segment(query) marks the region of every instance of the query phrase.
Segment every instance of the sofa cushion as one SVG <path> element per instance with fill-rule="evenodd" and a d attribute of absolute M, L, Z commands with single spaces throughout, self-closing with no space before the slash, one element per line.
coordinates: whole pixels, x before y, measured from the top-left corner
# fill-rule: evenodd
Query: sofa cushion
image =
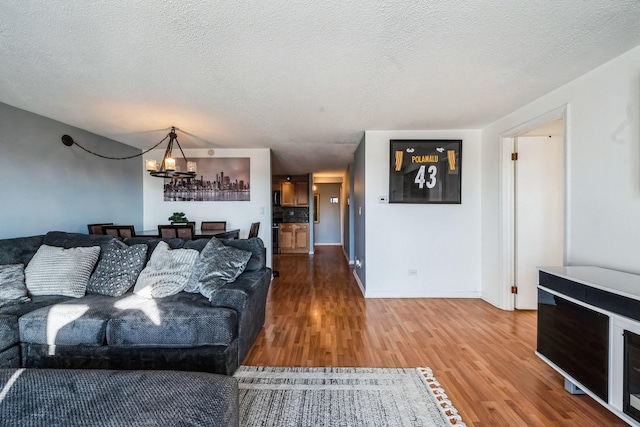
<path fill-rule="evenodd" d="M 16 304 L 0 307 L 0 315 L 4 314 L 8 314 L 20 317 L 25 314 L 43 307 L 70 300 L 75 298 L 56 295 L 45 295 L 43 296 L 32 296 L 30 302 L 23 304 Z"/>
<path fill-rule="evenodd" d="M 149 260 L 146 266 L 139 275 L 133 291 L 136 294 L 149 298 L 163 298 L 167 296 L 175 294 L 183 290 L 191 274 L 195 262 L 198 256 L 198 251 L 191 249 L 170 249 L 169 245 L 165 242 L 159 242 Z"/>
<path fill-rule="evenodd" d="M 247 271 L 255 271 L 265 267 L 266 265 L 266 251 L 262 239 L 255 237 L 256 238 L 242 239 L 225 239 L 221 240 L 225 245 L 253 253 L 245 269 Z"/>
<path fill-rule="evenodd" d="M 7 350 L 0 351 L 0 368 L 19 368 L 21 363 L 20 352 L 20 345 L 15 345 Z"/>
<path fill-rule="evenodd" d="M 100 246 L 71 248 L 67 249 L 43 244 L 38 250 L 25 270 L 27 288 L 31 295 L 64 295 L 78 298 L 84 296 L 89 278 L 99 256 Z"/>
<path fill-rule="evenodd" d="M 16 370 L 7 369 L 0 372 L 0 387 L 3 399 L 0 406 L 0 424 L 7 426 L 64 426 L 69 427 L 104 426 L 214 426 L 235 427 L 239 426 L 238 386 L 235 378 L 197 372 L 171 372 L 152 370 L 132 370 L 120 371 L 100 369 L 38 369 Z"/>
<path fill-rule="evenodd" d="M 114 236 L 110 235 L 87 234 L 63 232 L 61 231 L 51 231 L 44 236 L 43 243 L 47 245 L 65 248 L 86 247 L 98 246 L 102 247 L 109 244 L 113 240 L 118 238 Z"/>
<path fill-rule="evenodd" d="M 119 311 L 108 321 L 106 333 L 107 344 L 111 346 L 156 347 L 192 347 L 210 345 L 228 345 L 237 337 L 237 314 L 234 310 L 210 306 L 207 300 L 200 295 L 181 292 L 163 299 L 147 299 L 138 295 L 130 294 L 120 298 L 116 304 Z"/>
<path fill-rule="evenodd" d="M 6 350 L 19 342 L 19 335 L 18 320 L 17 316 L 11 315 L 0 315 L 0 351 Z"/>
<path fill-rule="evenodd" d="M 222 242 L 215 238 L 210 240 L 200 254 L 185 289 L 188 292 L 199 292 L 210 300 L 213 292 L 225 284 L 233 281 L 243 272 L 252 253 L 229 246 L 224 245 Z"/>
<path fill-rule="evenodd" d="M 177 238 L 164 238 L 144 236 L 137 236 L 139 237 L 125 238 L 123 242 L 131 246 L 139 244 L 145 244 L 148 248 L 147 253 L 147 257 L 146 262 L 148 262 L 152 254 L 160 242 L 164 242 L 168 244 L 171 249 L 179 249 L 183 248 L 185 244 L 185 240 Z"/>
<path fill-rule="evenodd" d="M 0 239 L 0 264 L 21 264 L 26 266 L 43 242 L 44 235 L 40 235 L 38 236 L 4 239 Z"/>
<path fill-rule="evenodd" d="M 183 248 L 188 249 L 194 249 L 201 253 L 203 249 L 204 249 L 211 239 L 209 238 L 199 238 L 201 239 L 191 240 L 186 240 L 184 243 Z"/>
<path fill-rule="evenodd" d="M 114 239 L 104 248 L 97 266 L 89 281 L 86 290 L 87 294 L 98 294 L 116 297 L 122 295 L 136 283 L 136 281 L 146 262 L 147 245 L 142 244 L 129 246 L 118 240 Z"/>
<path fill-rule="evenodd" d="M 19 318 L 20 338 L 21 343 L 29 343 L 53 345 L 75 345 L 98 346 L 103 345 L 105 341 L 105 331 L 107 322 L 116 311 L 114 305 L 117 300 L 112 297 L 100 295 L 88 295 L 80 299 L 71 299 L 67 301 L 38 309 L 25 314 Z"/>
<path fill-rule="evenodd" d="M 16 304 L 31 301 L 28 296 L 25 282 L 24 269 L 23 264 L 10 264 L 6 265 L 0 265 L 0 307 L 12 304 Z"/>

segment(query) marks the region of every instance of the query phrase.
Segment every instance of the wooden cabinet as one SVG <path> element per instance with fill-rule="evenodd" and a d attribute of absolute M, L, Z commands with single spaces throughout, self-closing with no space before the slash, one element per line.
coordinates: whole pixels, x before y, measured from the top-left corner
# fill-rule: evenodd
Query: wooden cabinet
<path fill-rule="evenodd" d="M 309 192 L 308 190 L 309 182 L 283 182 L 281 189 L 282 193 L 281 204 L 283 206 L 309 206 Z"/>
<path fill-rule="evenodd" d="M 280 225 L 280 249 L 281 253 L 309 253 L 309 223 L 284 223 Z"/>
<path fill-rule="evenodd" d="M 295 197 L 295 184 L 291 182 L 283 182 L 281 185 L 282 190 L 281 191 L 281 206 L 294 206 L 296 198 Z"/>
<path fill-rule="evenodd" d="M 296 182 L 295 185 L 295 190 L 296 206 L 309 206 L 309 182 Z"/>

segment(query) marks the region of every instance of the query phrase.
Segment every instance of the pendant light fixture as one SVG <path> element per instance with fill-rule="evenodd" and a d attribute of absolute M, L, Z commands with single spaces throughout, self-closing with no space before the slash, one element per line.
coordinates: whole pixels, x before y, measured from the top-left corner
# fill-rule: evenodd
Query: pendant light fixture
<path fill-rule="evenodd" d="M 162 161 L 159 163 L 153 159 L 146 160 L 145 165 L 147 171 L 154 177 L 174 179 L 179 178 L 192 178 L 196 176 L 197 170 L 196 162 L 187 160 L 178 140 L 175 127 L 171 127 L 171 131 L 162 140 L 152 147 L 138 154 L 124 157 L 114 157 L 102 155 L 94 152 L 82 146 L 73 140 L 71 136 L 67 135 L 63 135 L 61 139 L 64 145 L 69 146 L 76 145 L 83 150 L 93 155 L 103 158 L 113 160 L 125 160 L 141 156 L 160 146 L 163 142 L 169 139 Z M 180 171 L 172 154 L 175 142 L 185 163 L 187 171 Z"/>
<path fill-rule="evenodd" d="M 172 127 L 170 133 L 161 142 L 169 138 L 169 142 L 166 149 L 161 163 L 160 164 L 154 159 L 149 159 L 145 161 L 146 169 L 150 174 L 151 176 L 163 178 L 190 178 L 195 177 L 197 169 L 196 161 L 188 161 L 180 145 L 175 132 L 175 127 Z M 174 143 L 176 144 L 185 162 L 187 170 L 185 171 L 180 171 L 172 154 Z"/>

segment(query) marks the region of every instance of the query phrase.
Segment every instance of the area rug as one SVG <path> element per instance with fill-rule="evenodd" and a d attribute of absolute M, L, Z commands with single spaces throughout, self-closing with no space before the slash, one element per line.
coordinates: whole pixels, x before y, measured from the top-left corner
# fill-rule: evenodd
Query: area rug
<path fill-rule="evenodd" d="M 429 368 L 400 369 L 374 368 L 296 368 L 241 366 L 233 376 L 239 381 L 240 397 L 240 418 L 242 426 L 342 426 L 347 427 L 370 426 L 386 426 L 459 427 L 465 425 Z"/>

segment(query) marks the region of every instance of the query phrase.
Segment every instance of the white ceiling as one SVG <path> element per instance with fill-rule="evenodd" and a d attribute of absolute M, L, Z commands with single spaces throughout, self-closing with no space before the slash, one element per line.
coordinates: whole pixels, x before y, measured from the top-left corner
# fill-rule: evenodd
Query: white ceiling
<path fill-rule="evenodd" d="M 174 0 L 24 1 L 10 0 L 0 2 L 0 101 L 141 148 L 148 148 L 163 138 L 172 124 L 190 134 L 177 134 L 186 147 L 238 148 L 267 147 L 274 149 L 274 173 L 341 172 L 351 160 L 365 129 L 459 129 L 479 128 L 640 44 L 640 0 L 527 0 L 444 1 L 406 0 L 196 1 Z"/>

